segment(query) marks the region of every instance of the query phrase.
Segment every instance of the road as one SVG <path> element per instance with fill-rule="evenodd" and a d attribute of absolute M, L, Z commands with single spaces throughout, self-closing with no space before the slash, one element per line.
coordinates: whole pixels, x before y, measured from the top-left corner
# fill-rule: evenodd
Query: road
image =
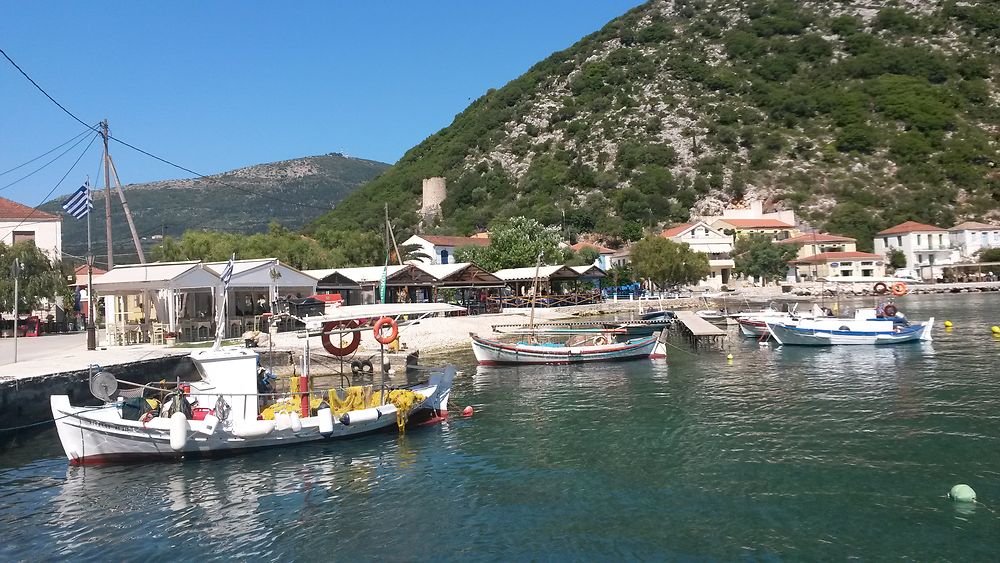
<path fill-rule="evenodd" d="M 56 355 L 61 355 L 70 350 L 86 351 L 86 332 L 77 332 L 76 333 L 54 334 L 37 337 L 17 337 L 17 350 L 18 362 L 26 362 L 50 358 Z M 14 362 L 14 338 L 0 338 L 0 365 L 10 364 Z"/>

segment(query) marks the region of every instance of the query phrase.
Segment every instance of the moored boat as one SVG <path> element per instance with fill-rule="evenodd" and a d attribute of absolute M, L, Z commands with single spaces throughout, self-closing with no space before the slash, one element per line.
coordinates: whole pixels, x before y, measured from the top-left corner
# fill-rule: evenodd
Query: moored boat
<path fill-rule="evenodd" d="M 933 317 L 924 322 L 910 322 L 903 317 L 894 315 L 879 315 L 877 309 L 859 309 L 853 318 L 826 317 L 809 319 L 765 321 L 770 334 L 779 344 L 786 345 L 824 346 L 831 345 L 880 345 L 931 340 L 931 331 L 934 321 Z"/>
<path fill-rule="evenodd" d="M 483 338 L 471 334 L 473 350 L 480 365 L 513 364 L 564 364 L 603 361 L 614 361 L 644 358 L 666 358 L 665 346 L 659 339 L 659 335 L 632 339 L 622 342 L 590 342 L 579 345 L 552 343 L 530 343 L 526 342 L 508 343 Z"/>

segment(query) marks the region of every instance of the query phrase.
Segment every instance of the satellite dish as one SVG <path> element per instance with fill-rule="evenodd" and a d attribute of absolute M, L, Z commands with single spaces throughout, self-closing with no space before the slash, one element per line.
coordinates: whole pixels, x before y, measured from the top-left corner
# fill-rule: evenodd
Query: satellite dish
<path fill-rule="evenodd" d="M 116 378 L 112 373 L 106 371 L 102 371 L 93 375 L 90 382 L 90 390 L 93 396 L 105 402 L 110 402 L 113 395 L 117 392 L 118 386 Z"/>

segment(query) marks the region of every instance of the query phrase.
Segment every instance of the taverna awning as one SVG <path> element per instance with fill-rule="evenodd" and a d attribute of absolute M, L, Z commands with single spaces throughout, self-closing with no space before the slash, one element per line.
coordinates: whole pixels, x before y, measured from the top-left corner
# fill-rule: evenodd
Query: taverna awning
<path fill-rule="evenodd" d="M 555 266 L 542 266 L 537 269 L 538 278 L 545 281 L 578 279 L 580 277 L 578 273 L 570 267 L 563 265 Z M 506 282 L 511 282 L 530 281 L 534 280 L 536 273 L 536 267 L 523 267 L 525 268 L 504 269 L 495 273 L 496 276 Z"/>
<path fill-rule="evenodd" d="M 435 280 L 434 285 L 439 287 L 462 288 L 477 288 L 500 287 L 505 285 L 504 280 L 469 261 L 464 263 L 442 264 L 415 264 L 416 269 L 424 272 Z"/>
<path fill-rule="evenodd" d="M 278 259 L 264 259 L 238 260 L 234 262 L 233 273 L 229 286 L 231 288 L 264 288 L 272 286 L 302 288 L 311 288 L 310 291 L 314 293 L 317 283 L 317 279 L 292 267 L 282 264 Z M 207 270 L 220 277 L 228 262 L 212 262 L 204 264 Z"/>
<path fill-rule="evenodd" d="M 402 272 L 413 267 L 412 265 L 391 265 L 386 268 L 382 266 L 359 267 L 315 270 L 306 270 L 304 273 L 318 280 L 318 286 L 322 289 L 358 289 L 365 287 L 377 286 L 381 281 L 383 271 L 387 270 L 387 283 Z"/>
<path fill-rule="evenodd" d="M 606 277 L 606 272 L 598 266 L 591 264 L 592 265 L 572 266 L 570 268 L 577 273 L 580 279 L 600 279 Z"/>
<path fill-rule="evenodd" d="M 102 294 L 123 293 L 133 294 L 145 291 L 198 289 L 215 288 L 221 283 L 216 275 L 202 267 L 201 263 L 197 261 L 182 262 L 138 264 L 116 266 L 93 281 L 94 291 Z"/>

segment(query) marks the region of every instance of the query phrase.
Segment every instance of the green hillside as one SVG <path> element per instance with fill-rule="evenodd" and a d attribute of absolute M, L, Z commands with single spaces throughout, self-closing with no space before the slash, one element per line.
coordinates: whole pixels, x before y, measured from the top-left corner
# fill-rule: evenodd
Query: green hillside
<path fill-rule="evenodd" d="M 270 221 L 276 221 L 289 228 L 297 228 L 327 211 L 359 186 L 371 180 L 388 168 L 387 164 L 335 154 L 329 154 L 252 166 L 205 178 L 134 184 L 125 186 L 126 195 L 139 234 L 146 246 L 157 244 L 159 235 L 178 237 L 187 230 L 209 230 L 249 234 L 267 231 Z M 112 225 L 117 263 L 133 262 L 134 245 L 117 195 L 112 196 Z M 86 252 L 86 222 L 69 219 L 63 221 L 63 249 L 70 254 L 81 255 Z M 104 197 L 102 192 L 95 192 L 94 253 L 104 256 Z M 45 204 L 41 209 L 54 213 L 60 212 L 64 196 Z"/>
<path fill-rule="evenodd" d="M 331 245 L 359 227 L 378 229 L 384 201 L 404 231 L 417 228 L 422 177 L 446 176 L 449 188 L 442 222 L 426 230 L 466 234 L 498 218 L 524 214 L 551 225 L 564 222 L 574 232 L 598 232 L 619 240 L 635 240 L 643 229 L 687 219 L 691 213 L 712 213 L 731 201 L 751 196 L 797 212 L 813 225 L 865 239 L 879 229 L 908 218 L 947 225 L 964 218 L 1000 218 L 1000 179 L 996 167 L 1000 115 L 996 80 L 1000 49 L 1000 6 L 996 2 L 872 1 L 809 1 L 661 0 L 634 9 L 564 51 L 558 51 L 500 89 L 489 91 L 456 117 L 452 124 L 418 144 L 387 172 L 346 198 L 337 208 L 307 225 L 304 231 Z"/>

